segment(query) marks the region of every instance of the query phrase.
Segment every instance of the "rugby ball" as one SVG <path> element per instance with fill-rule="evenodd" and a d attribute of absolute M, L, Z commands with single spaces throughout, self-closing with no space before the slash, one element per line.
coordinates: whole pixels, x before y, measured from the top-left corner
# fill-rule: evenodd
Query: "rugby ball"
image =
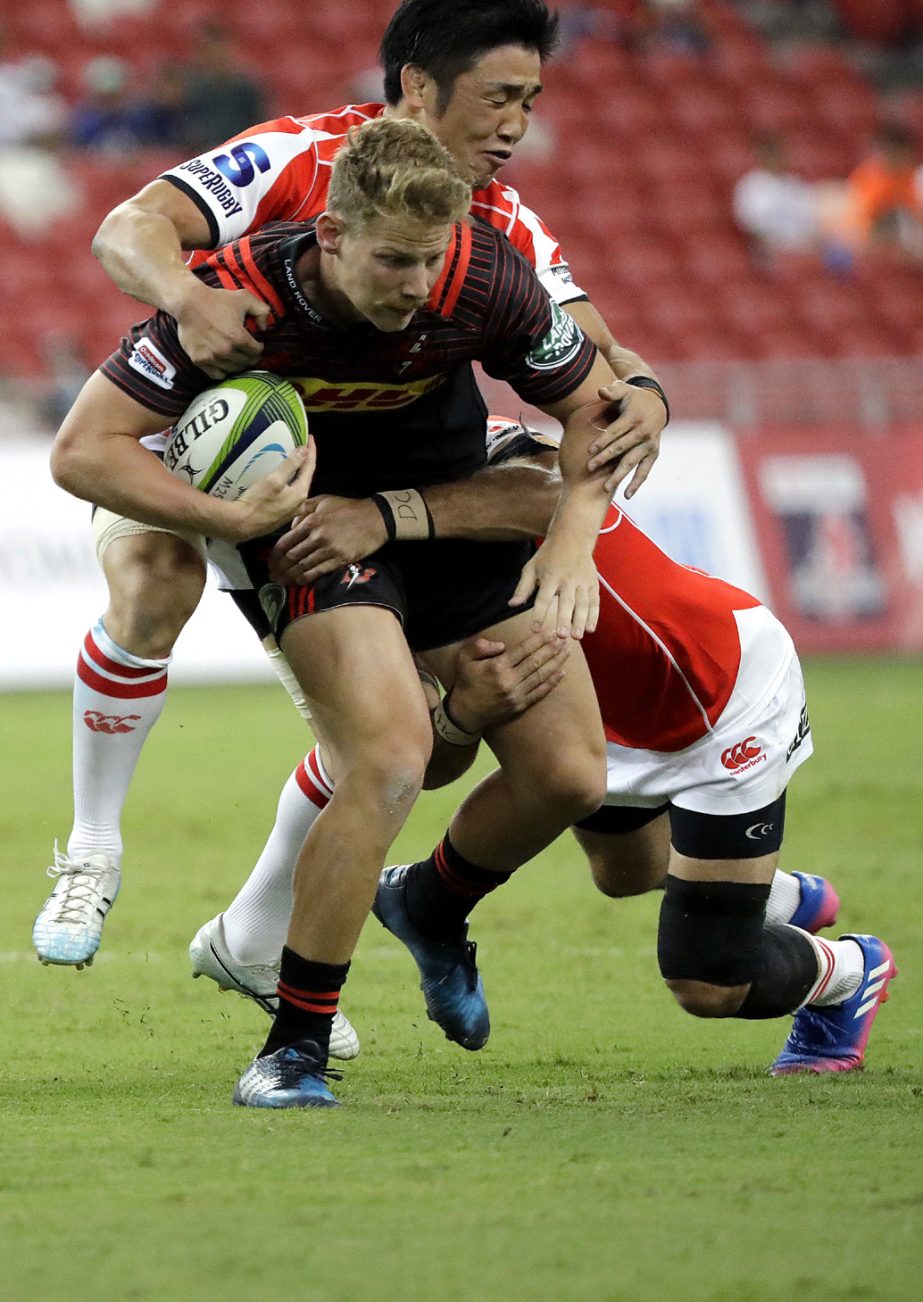
<path fill-rule="evenodd" d="M 204 493 L 229 501 L 236 500 L 248 488 L 280 464 L 296 448 L 307 444 L 308 424 L 302 400 L 290 381 L 266 371 L 249 371 L 227 379 L 199 394 L 171 429 L 164 452 L 164 463 L 170 472 Z"/>

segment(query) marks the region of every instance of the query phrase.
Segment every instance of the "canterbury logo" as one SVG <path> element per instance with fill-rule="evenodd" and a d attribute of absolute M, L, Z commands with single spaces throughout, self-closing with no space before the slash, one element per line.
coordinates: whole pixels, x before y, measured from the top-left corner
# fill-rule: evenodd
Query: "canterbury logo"
<path fill-rule="evenodd" d="M 749 736 L 742 741 L 724 751 L 721 756 L 721 762 L 729 770 L 735 772 L 751 765 L 762 753 L 762 748 L 756 744 L 755 736 Z"/>
<path fill-rule="evenodd" d="M 141 716 L 132 714 L 124 716 L 112 715 L 105 715 L 97 711 L 89 710 L 84 713 L 83 719 L 86 725 L 90 730 L 113 735 L 131 732 Z"/>

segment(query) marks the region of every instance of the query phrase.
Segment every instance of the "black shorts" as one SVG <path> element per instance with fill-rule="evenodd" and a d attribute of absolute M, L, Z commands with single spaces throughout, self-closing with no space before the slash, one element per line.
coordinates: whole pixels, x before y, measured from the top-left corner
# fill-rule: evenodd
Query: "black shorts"
<path fill-rule="evenodd" d="M 391 542 L 371 556 L 323 576 L 312 585 L 277 585 L 267 578 L 264 549 L 243 544 L 239 549 L 256 592 L 232 592 L 233 597 L 261 638 L 271 631 L 279 642 L 286 628 L 294 621 L 308 615 L 348 605 L 376 605 L 392 611 L 401 623 L 410 648 L 419 652 L 463 640 L 531 606 L 531 600 L 514 609 L 507 604 L 535 547 L 529 542 L 473 542 L 468 540 L 440 539 L 429 542 Z"/>

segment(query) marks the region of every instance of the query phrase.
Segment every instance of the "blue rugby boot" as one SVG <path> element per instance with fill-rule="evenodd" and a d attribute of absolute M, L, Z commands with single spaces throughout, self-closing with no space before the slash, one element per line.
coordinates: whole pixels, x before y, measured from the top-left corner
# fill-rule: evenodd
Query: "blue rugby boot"
<path fill-rule="evenodd" d="M 242 1106 L 268 1108 L 336 1107 L 340 1105 L 327 1086 L 325 1078 L 340 1080 L 343 1074 L 327 1068 L 325 1058 L 320 1055 L 319 1047 L 313 1040 L 306 1040 L 294 1045 L 284 1046 L 270 1055 L 255 1058 L 243 1073 L 234 1091 L 233 1103 Z"/>
<path fill-rule="evenodd" d="M 441 1027 L 448 1039 L 469 1050 L 479 1050 L 487 1042 L 490 1032 L 490 1020 L 482 983 L 476 964 L 476 944 L 467 940 L 467 923 L 462 924 L 455 938 L 448 940 L 435 939 L 420 931 L 410 918 L 406 902 L 406 875 L 413 864 L 385 868 L 381 875 L 372 911 L 385 928 L 406 945 L 417 963 L 428 1016 Z"/>
<path fill-rule="evenodd" d="M 889 982 L 898 973 L 891 952 L 884 942 L 870 935 L 848 933 L 838 939 L 854 941 L 863 951 L 865 966 L 862 981 L 856 993 L 842 1003 L 823 1007 L 806 1005 L 796 1013 L 790 1035 L 770 1071 L 773 1076 L 807 1072 L 820 1073 L 861 1069 L 872 1024 L 882 1003 L 887 1000 Z"/>
<path fill-rule="evenodd" d="M 831 884 L 823 877 L 807 873 L 795 872 L 791 874 L 799 882 L 800 892 L 800 902 L 794 914 L 789 920 L 789 924 L 813 934 L 824 928 L 835 924 L 840 906 L 840 901 L 837 893 Z"/>

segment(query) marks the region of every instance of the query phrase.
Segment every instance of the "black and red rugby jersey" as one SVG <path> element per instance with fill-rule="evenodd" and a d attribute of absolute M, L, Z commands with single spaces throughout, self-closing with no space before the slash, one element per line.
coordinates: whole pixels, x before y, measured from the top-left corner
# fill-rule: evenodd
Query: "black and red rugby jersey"
<path fill-rule="evenodd" d="M 299 257 L 316 242 L 313 223 L 275 223 L 212 254 L 196 272 L 208 285 L 250 290 L 271 307 L 268 327 L 254 336 L 266 347 L 258 366 L 288 377 L 302 394 L 319 454 L 313 491 L 365 497 L 378 489 L 419 486 L 467 476 L 485 464 L 486 409 L 470 365 L 477 359 L 491 376 L 507 381 L 525 401 L 541 405 L 563 399 L 580 385 L 592 368 L 596 350 L 569 315 L 549 298 L 526 261 L 493 229 L 480 223 L 456 225 L 441 276 L 425 308 L 415 313 L 407 330 L 387 334 L 366 323 L 344 325 L 324 319 L 304 296 L 293 272 Z M 178 343 L 176 320 L 161 312 L 133 329 L 100 370 L 139 403 L 170 418 L 181 414 L 194 396 L 215 382 L 193 365 Z"/>

